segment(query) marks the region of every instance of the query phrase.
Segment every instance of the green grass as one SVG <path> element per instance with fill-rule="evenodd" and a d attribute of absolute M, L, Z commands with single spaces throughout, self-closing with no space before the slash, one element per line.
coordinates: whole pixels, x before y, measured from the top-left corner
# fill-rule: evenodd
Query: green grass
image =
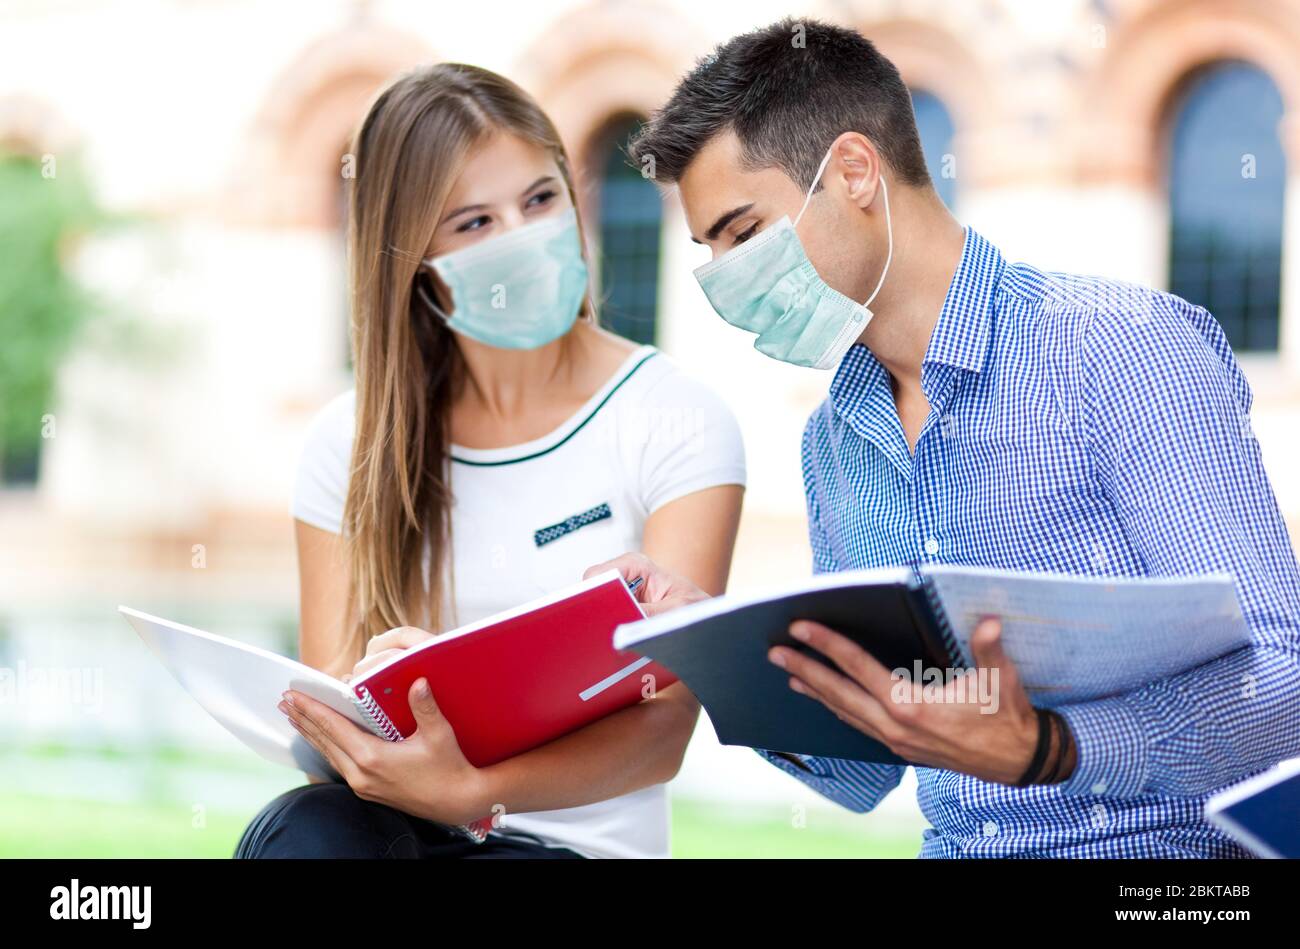
<path fill-rule="evenodd" d="M 199 820 L 187 805 L 166 803 L 120 804 L 0 793 L 0 857 L 166 857 L 226 858 L 231 855 L 246 824 L 254 814 L 204 813 Z M 914 857 L 920 846 L 916 835 L 884 836 L 862 830 L 850 816 L 811 814 L 805 827 L 794 827 L 783 811 L 756 808 L 734 809 L 676 799 L 673 806 L 673 856 L 681 858 L 706 857 Z"/>
<path fill-rule="evenodd" d="M 123 804 L 2 793 L 0 797 L 0 857 L 94 857 L 230 857 L 249 817 L 207 812 L 198 824 L 188 805 L 167 803 Z"/>
<path fill-rule="evenodd" d="M 914 858 L 920 849 L 919 830 L 913 833 L 889 833 L 863 827 L 866 819 L 845 811 L 842 815 L 813 811 L 808 814 L 805 826 L 795 827 L 785 809 L 749 807 L 734 809 L 718 805 L 675 799 L 673 803 L 672 849 L 674 858 Z"/>

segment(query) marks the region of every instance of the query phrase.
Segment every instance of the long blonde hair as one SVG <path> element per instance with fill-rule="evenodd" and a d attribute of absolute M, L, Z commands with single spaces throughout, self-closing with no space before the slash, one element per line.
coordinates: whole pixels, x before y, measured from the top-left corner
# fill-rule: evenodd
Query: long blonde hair
<path fill-rule="evenodd" d="M 441 217 L 451 189 L 470 151 L 487 136 L 504 130 L 553 154 L 575 207 L 577 203 L 569 162 L 554 125 L 530 96 L 506 78 L 470 65 L 444 63 L 417 69 L 398 78 L 376 97 L 351 144 L 357 173 L 350 183 L 348 237 L 352 341 L 355 367 L 356 421 L 350 476 L 343 520 L 349 575 L 346 647 L 359 655 L 368 639 L 394 626 L 411 625 L 440 632 L 450 546 L 450 407 L 464 368 L 450 330 L 429 311 L 415 288 L 422 259 Z M 581 316 L 594 320 L 591 300 L 585 299 Z M 429 551 L 427 583 L 423 560 L 425 543 Z"/>

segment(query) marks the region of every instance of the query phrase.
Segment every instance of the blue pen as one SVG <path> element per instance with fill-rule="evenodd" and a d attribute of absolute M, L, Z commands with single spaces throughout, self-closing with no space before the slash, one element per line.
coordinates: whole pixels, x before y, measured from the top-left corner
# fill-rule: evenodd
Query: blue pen
<path fill-rule="evenodd" d="M 637 591 L 643 583 L 643 578 L 639 577 L 627 584 L 629 592 L 635 597 Z"/>

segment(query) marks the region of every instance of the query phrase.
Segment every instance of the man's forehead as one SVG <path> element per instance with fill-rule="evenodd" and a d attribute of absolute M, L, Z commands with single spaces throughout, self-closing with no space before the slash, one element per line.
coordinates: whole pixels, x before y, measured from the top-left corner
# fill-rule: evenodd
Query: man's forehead
<path fill-rule="evenodd" d="M 736 205 L 754 201 L 758 193 L 761 176 L 744 165 L 739 142 L 733 132 L 724 132 L 710 140 L 695 156 L 677 184 L 690 231 L 696 238 L 701 238 L 718 216 Z"/>
<path fill-rule="evenodd" d="M 678 184 L 681 190 L 692 195 L 706 194 L 713 188 L 734 180 L 745 173 L 740 160 L 741 156 L 739 146 L 733 133 L 725 133 L 711 139 L 698 151 L 685 170 Z"/>
<path fill-rule="evenodd" d="M 689 230 L 695 240 L 704 241 L 708 232 L 720 219 L 739 208 L 747 206 L 766 206 L 798 199 L 798 187 L 780 168 L 774 167 L 755 169 L 745 162 L 739 141 L 732 132 L 719 135 L 701 148 L 677 184 Z"/>

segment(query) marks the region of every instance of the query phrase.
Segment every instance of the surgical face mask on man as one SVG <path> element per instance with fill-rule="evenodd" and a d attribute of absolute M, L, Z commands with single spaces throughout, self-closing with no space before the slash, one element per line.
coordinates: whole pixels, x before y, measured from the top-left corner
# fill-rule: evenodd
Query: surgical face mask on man
<path fill-rule="evenodd" d="M 447 315 L 417 282 L 417 289 L 429 307 L 456 332 L 490 346 L 508 349 L 536 349 L 561 337 L 573 326 L 588 286 L 588 271 L 582 250 L 575 209 L 569 209 L 445 255 L 427 258 L 423 263 L 435 271 L 450 291 L 453 311 Z"/>
<path fill-rule="evenodd" d="M 882 286 L 892 258 L 892 230 L 886 181 L 880 177 L 888 240 L 887 256 L 879 281 L 867 301 L 860 304 L 824 283 L 809 259 L 795 230 L 833 153 L 833 148 L 824 156 L 800 211 L 793 224 L 787 215 L 742 244 L 693 272 L 715 311 L 730 324 L 757 335 L 754 347 L 763 354 L 795 365 L 819 369 L 834 369 L 874 316 L 869 308 Z"/>

